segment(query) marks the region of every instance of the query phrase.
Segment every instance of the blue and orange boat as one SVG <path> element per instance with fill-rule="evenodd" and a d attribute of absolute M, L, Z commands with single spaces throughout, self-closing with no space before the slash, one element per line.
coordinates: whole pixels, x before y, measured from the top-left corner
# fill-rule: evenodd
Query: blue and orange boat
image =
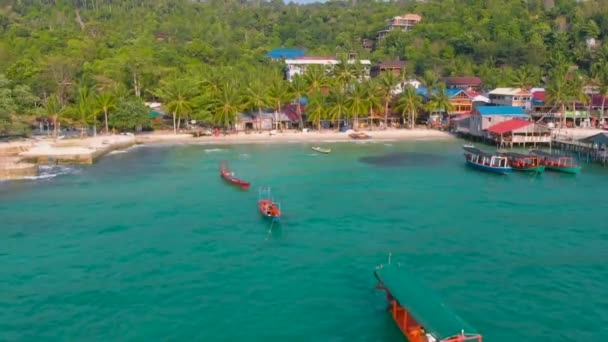
<path fill-rule="evenodd" d="M 464 155 L 466 160 L 467 165 L 479 170 L 492 173 L 504 175 L 512 173 L 512 168 L 509 164 L 508 158 L 504 156 L 494 155 L 484 152 L 477 148 L 465 145 L 463 148 L 466 152 Z"/>
<path fill-rule="evenodd" d="M 378 281 L 377 289 L 385 291 L 388 303 L 388 310 L 399 328 L 409 342 L 458 342 L 471 341 L 482 342 L 482 335 L 474 331 L 472 327 L 445 305 L 437 295 L 431 291 L 416 277 L 408 272 L 398 264 L 391 264 L 389 258 L 389 264 L 378 266 L 374 274 Z"/>
<path fill-rule="evenodd" d="M 270 220 L 274 223 L 279 222 L 281 217 L 281 213 L 280 204 L 274 201 L 271 197 L 271 189 L 268 187 L 260 187 L 259 190 L 258 203 L 258 207 L 263 217 Z"/>

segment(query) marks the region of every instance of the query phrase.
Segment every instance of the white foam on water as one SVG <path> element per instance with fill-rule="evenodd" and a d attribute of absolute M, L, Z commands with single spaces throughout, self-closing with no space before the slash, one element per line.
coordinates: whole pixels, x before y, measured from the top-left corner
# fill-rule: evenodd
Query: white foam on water
<path fill-rule="evenodd" d="M 243 154 L 239 154 L 239 158 L 242 159 L 247 159 L 251 157 L 250 155 L 246 153 L 241 153 Z"/>
<path fill-rule="evenodd" d="M 114 150 L 116 151 L 112 151 L 109 153 L 107 154 L 110 155 L 121 154 L 128 153 L 128 151 L 126 150 Z"/>
<path fill-rule="evenodd" d="M 210 148 L 208 149 L 204 149 L 204 152 L 207 153 L 212 153 L 219 152 L 223 151 L 223 149 L 217 148 Z"/>

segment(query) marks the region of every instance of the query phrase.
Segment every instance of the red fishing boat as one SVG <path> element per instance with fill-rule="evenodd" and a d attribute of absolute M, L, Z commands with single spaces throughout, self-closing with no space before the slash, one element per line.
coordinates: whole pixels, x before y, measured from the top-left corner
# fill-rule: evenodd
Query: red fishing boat
<path fill-rule="evenodd" d="M 220 176 L 226 181 L 231 184 L 235 185 L 241 188 L 246 190 L 250 188 L 250 183 L 239 179 L 235 177 L 234 173 L 229 170 L 229 166 L 227 161 L 222 161 L 220 164 L 219 168 L 220 172 Z"/>
<path fill-rule="evenodd" d="M 280 204 L 275 202 L 271 197 L 270 187 L 260 187 L 259 192 L 258 205 L 260 212 L 264 218 L 271 220 L 273 222 L 279 222 L 281 215 Z"/>

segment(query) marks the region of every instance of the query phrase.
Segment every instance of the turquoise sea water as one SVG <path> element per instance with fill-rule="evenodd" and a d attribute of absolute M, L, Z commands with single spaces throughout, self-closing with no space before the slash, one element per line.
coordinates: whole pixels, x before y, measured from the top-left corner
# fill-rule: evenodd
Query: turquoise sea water
<path fill-rule="evenodd" d="M 54 178 L 0 184 L 0 341 L 281 341 L 403 341 L 401 335 L 386 312 L 384 294 L 374 289 L 373 269 L 393 253 L 392 260 L 407 265 L 489 341 L 599 341 L 608 338 L 608 169 L 587 165 L 578 176 L 559 174 L 494 176 L 466 168 L 458 141 L 326 144 L 334 150 L 330 155 L 315 154 L 307 144 L 276 145 L 139 147 L 129 153 L 110 155 L 91 167 L 50 169 L 46 173 L 64 173 Z M 271 185 L 275 199 L 281 202 L 285 218 L 272 232 L 256 210 L 257 186 Z M 236 173 L 253 184 L 248 193 L 222 183 L 217 171 L 218 161 L 227 159 Z"/>

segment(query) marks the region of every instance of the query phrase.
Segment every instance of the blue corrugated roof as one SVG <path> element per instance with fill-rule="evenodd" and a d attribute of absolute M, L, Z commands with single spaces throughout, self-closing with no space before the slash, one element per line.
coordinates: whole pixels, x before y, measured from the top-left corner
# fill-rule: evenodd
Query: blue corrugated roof
<path fill-rule="evenodd" d="M 531 100 L 532 105 L 539 106 L 544 106 L 546 102 L 533 98 Z"/>
<path fill-rule="evenodd" d="M 305 52 L 304 50 L 300 49 L 274 49 L 267 53 L 267 57 L 276 59 L 283 58 L 288 59 L 292 59 L 298 57 L 304 56 Z"/>
<path fill-rule="evenodd" d="M 522 107 L 504 106 L 479 106 L 475 109 L 482 115 L 496 115 L 517 116 L 526 116 L 525 112 Z"/>

